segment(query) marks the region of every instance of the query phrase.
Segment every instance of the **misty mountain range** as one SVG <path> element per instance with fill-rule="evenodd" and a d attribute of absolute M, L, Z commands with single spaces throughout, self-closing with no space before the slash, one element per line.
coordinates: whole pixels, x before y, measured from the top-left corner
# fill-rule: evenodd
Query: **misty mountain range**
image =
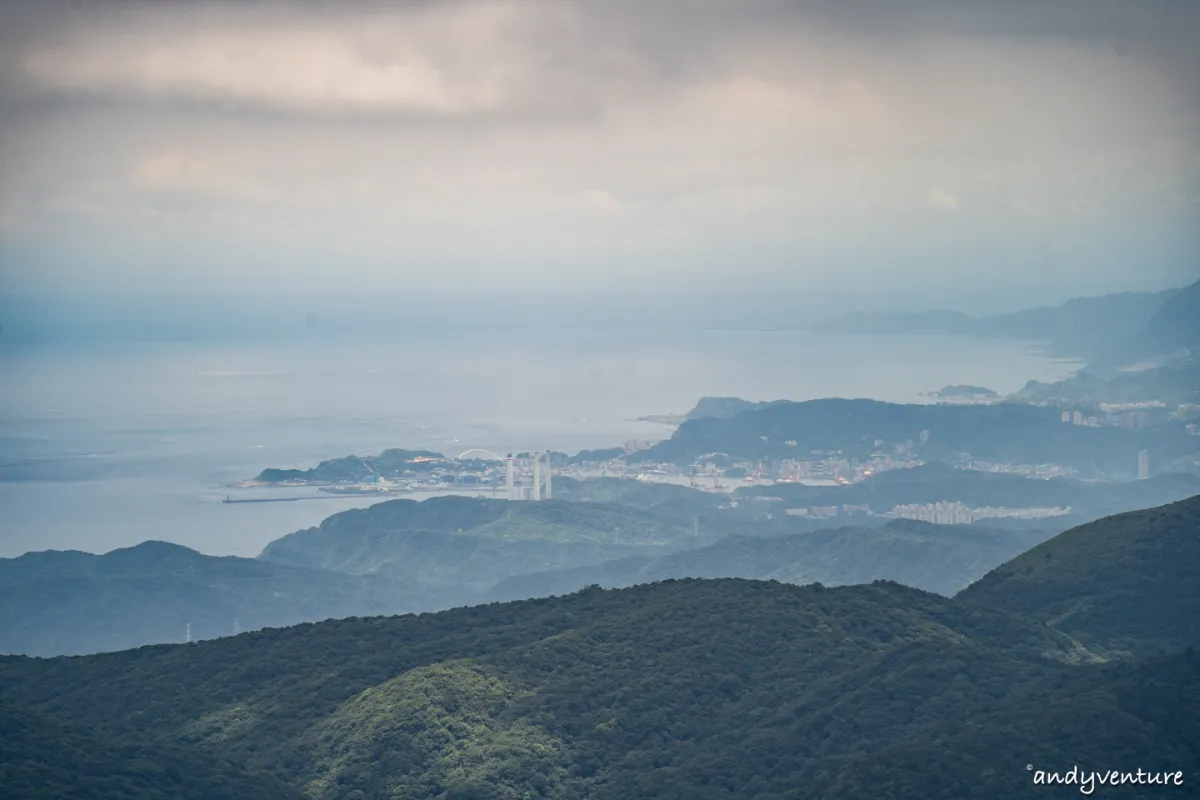
<path fill-rule="evenodd" d="M 1011 313 L 979 317 L 952 311 L 851 314 L 817 323 L 812 330 L 825 332 L 887 334 L 949 334 L 1004 338 L 1043 343 L 1056 355 L 1079 357 L 1094 362 L 1093 369 L 1109 368 L 1186 348 L 1200 349 L 1200 285 L 1200 281 L 1182 288 L 1151 293 L 1125 292 L 1097 297 L 1075 298 L 1055 307 L 1042 307 Z"/>
<path fill-rule="evenodd" d="M 754 503 L 754 488 L 738 493 L 747 501 L 732 509 L 726 498 L 683 487 L 628 480 L 562 481 L 561 499 L 532 503 L 450 496 L 421 501 L 395 500 L 333 515 L 317 527 L 284 536 L 268 545 L 258 559 L 207 556 L 177 545 L 153 541 L 101 555 L 47 550 L 0 561 L 0 652 L 51 655 L 109 651 L 156 643 L 228 636 L 238 631 L 332 618 L 432 611 L 469 604 L 568 593 L 592 584 L 614 587 L 685 577 L 736 577 L 838 585 L 886 579 L 945 595 L 952 594 L 997 565 L 1069 526 L 1106 514 L 1167 502 L 1200 493 L 1200 477 L 1167 475 L 1118 487 L 963 471 L 932 465 L 875 476 L 875 487 L 761 487 L 786 496 L 783 503 Z M 1021 502 L 1074 507 L 1071 515 L 1016 523 L 1000 520 L 955 527 L 856 515 L 848 522 L 787 516 L 777 506 L 868 502 L 888 503 L 957 500 L 977 505 Z"/>
<path fill-rule="evenodd" d="M 951 599 L 884 581 L 836 588 L 729 579 L 668 581 L 609 591 L 594 586 L 563 597 L 461 608 L 435 614 L 350 619 L 72 659 L 0 658 L 0 777 L 17 798 L 54 785 L 61 796 L 102 797 L 455 798 L 795 797 L 798 785 L 815 798 L 1027 796 L 1036 770 L 1066 773 L 1074 764 L 1178 776 L 1186 787 L 1200 769 L 1194 742 L 1200 731 L 1197 588 L 1199 497 L 1170 505 L 1106 518 L 1053 537 L 1003 565 Z"/>

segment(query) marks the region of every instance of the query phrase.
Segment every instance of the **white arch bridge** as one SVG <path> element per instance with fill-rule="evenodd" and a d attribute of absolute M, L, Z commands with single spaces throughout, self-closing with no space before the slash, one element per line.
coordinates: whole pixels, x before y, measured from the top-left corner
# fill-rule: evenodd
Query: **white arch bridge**
<path fill-rule="evenodd" d="M 505 461 L 505 458 L 487 450 L 475 448 L 466 451 L 457 456 L 455 460 L 461 460 L 470 456 L 473 454 L 482 454 L 488 457 L 492 460 L 501 461 Z"/>

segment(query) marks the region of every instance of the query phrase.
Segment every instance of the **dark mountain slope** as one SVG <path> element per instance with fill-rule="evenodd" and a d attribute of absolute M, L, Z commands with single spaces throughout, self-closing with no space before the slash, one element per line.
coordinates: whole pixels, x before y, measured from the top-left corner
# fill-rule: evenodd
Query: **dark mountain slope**
<path fill-rule="evenodd" d="M 266 563 L 254 559 L 206 556 L 181 546 L 160 542 L 148 542 L 102 555 L 48 551 L 0 560 L 0 652 L 36 655 L 76 654 L 117 650 L 165 641 L 183 641 L 189 623 L 193 640 L 233 634 L 236 625 L 245 630 L 352 615 L 400 612 L 420 607 L 420 598 L 405 587 L 376 577 L 360 577 Z"/>
<path fill-rule="evenodd" d="M 1041 679 L 990 706 L 907 738 L 868 757 L 854 758 L 812 796 L 831 800 L 889 797 L 957 798 L 972 797 L 1034 797 L 1058 789 L 1059 796 L 1119 792 L 1121 797 L 1194 796 L 1200 773 L 1200 681 L 1200 660 L 1192 651 L 1142 662 L 1094 667 Z M 1157 774 L 1160 785 L 1124 783 L 1111 789 L 1090 775 L 1115 770 L 1132 773 L 1140 769 Z M 1079 775 L 1067 789 L 1034 783 L 1040 772 L 1065 775 L 1077 766 Z M 1171 775 L 1165 789 L 1163 775 Z"/>
<path fill-rule="evenodd" d="M 555 482 L 555 498 L 573 502 L 610 503 L 634 508 L 690 525 L 693 515 L 710 516 L 722 506 L 728 506 L 728 497 L 679 485 L 660 483 L 619 478 L 602 478 L 580 481 L 568 479 Z"/>
<path fill-rule="evenodd" d="M 981 607 L 1007 609 L 1040 619 L 1092 647 L 1138 654 L 1184 647 L 1200 641 L 1200 495 L 1171 505 L 1113 516 L 1069 530 L 997 568 L 957 596 L 965 603 Z"/>
<path fill-rule="evenodd" d="M 172 645 L 78 658 L 0 658 L 0 697 L 38 715 L 56 716 L 112 746 L 152 752 L 186 748 L 248 772 L 272 775 L 316 799 L 608 798 L 984 797 L 1043 796 L 1025 769 L 1183 769 L 1187 788 L 1198 780 L 1198 668 L 1191 653 L 1108 664 L 1054 625 L 1110 649 L 1141 653 L 1185 643 L 1193 632 L 1198 498 L 1171 506 L 1107 519 L 1067 532 L 1000 568 L 953 600 L 886 582 L 837 588 L 738 580 L 683 580 L 416 616 L 330 621 L 185 645 Z M 1048 583 L 1042 597 L 1024 580 L 1039 571 Z M 17 731 L 18 747 L 28 749 L 36 734 Z"/>
<path fill-rule="evenodd" d="M 152 749 L 130 744 L 114 744 L 104 736 L 96 736 L 0 698 L 0 795 L 7 800 L 246 800 L 299 800 L 302 794 L 266 776 L 251 775 L 184 748 Z"/>
<path fill-rule="evenodd" d="M 841 527 L 783 536 L 728 537 L 708 546 L 681 551 L 654 558 L 628 558 L 587 567 L 517 576 L 501 581 L 490 594 L 490 599 L 507 600 L 572 592 L 593 583 L 612 588 L 677 578 L 751 578 L 799 584 L 818 583 L 833 586 L 888 580 L 950 597 L 998 565 L 1055 534 L 1055 530 L 1004 531 L 975 526 L 945 526 L 898 519 L 880 527 Z"/>
<path fill-rule="evenodd" d="M 1200 352 L 1200 280 L 1170 295 L 1153 316 L 1131 337 L 1122 352 L 1126 359 L 1145 358 L 1169 353 L 1182 349 L 1189 349 L 1195 354 Z"/>
<path fill-rule="evenodd" d="M 331 516 L 318 527 L 285 536 L 269 544 L 260 557 L 265 562 L 328 569 L 358 575 L 378 575 L 422 591 L 426 610 L 474 602 L 495 584 L 508 577 L 539 571 L 589 565 L 637 554 L 656 555 L 696 543 L 690 524 L 686 527 L 633 508 L 599 503 L 574 503 L 556 500 L 533 503 L 515 503 L 463 497 L 442 497 L 417 503 L 401 499 Z M 422 523 L 433 529 L 407 528 Z"/>
<path fill-rule="evenodd" d="M 1030 464 L 1062 463 L 1090 476 L 1096 471 L 1129 473 L 1140 449 L 1148 449 L 1164 462 L 1198 451 L 1200 444 L 1184 432 L 1182 422 L 1138 431 L 1112 427 L 1091 427 L 1062 424 L 1060 410 L 1013 403 L 986 405 L 901 405 L 862 399 L 851 400 L 834 398 L 776 405 L 761 410 L 744 412 L 728 419 L 706 418 L 684 421 L 669 439 L 630 456 L 630 460 L 665 461 L 686 464 L 714 452 L 747 459 L 802 458 L 811 451 L 842 452 L 848 457 L 866 458 L 882 445 L 914 442 L 916 456 L 926 461 L 956 461 L 964 451 L 977 459 Z M 920 445 L 922 431 L 928 431 L 928 443 Z"/>
<path fill-rule="evenodd" d="M 1070 668 L 1061 663 L 1085 657 L 1071 642 L 1038 625 L 891 584 L 828 589 L 742 581 L 680 581 L 611 592 L 591 590 L 569 597 L 458 610 L 417 617 L 335 621 L 182 646 L 163 646 L 79 659 L 0 659 L 0 692 L 45 712 L 66 714 L 117 739 L 147 744 L 188 743 L 252 770 L 272 772 L 317 797 L 342 797 L 354 786 L 367 798 L 465 796 L 641 797 L 653 796 L 726 797 L 794 791 L 798 781 L 810 782 L 855 752 L 880 747 L 910 726 L 960 709 L 981 708 L 1037 675 Z"/>
<path fill-rule="evenodd" d="M 739 413 L 749 410 L 756 410 L 785 402 L 781 400 L 756 402 L 734 397 L 702 397 L 692 409 L 686 413 L 685 418 L 690 419 L 706 417 L 727 418 L 735 416 Z"/>

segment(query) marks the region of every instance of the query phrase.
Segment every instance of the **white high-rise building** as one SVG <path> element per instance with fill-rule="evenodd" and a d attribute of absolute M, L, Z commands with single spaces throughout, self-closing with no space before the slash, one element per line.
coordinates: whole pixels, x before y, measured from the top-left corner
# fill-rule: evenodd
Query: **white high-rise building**
<path fill-rule="evenodd" d="M 541 458 L 540 453 L 533 453 L 533 477 L 532 500 L 537 501 L 541 500 L 541 481 L 540 468 Z"/>
<path fill-rule="evenodd" d="M 1063 411 L 1061 419 L 1063 423 L 1070 423 L 1071 419 L 1071 415 L 1069 411 Z"/>
<path fill-rule="evenodd" d="M 545 499 L 548 500 L 552 499 L 552 460 L 551 451 L 546 451 L 546 458 L 545 491 Z"/>
<path fill-rule="evenodd" d="M 1149 457 L 1147 449 L 1139 452 L 1138 461 L 1138 478 L 1141 480 L 1145 480 L 1149 478 Z"/>
<path fill-rule="evenodd" d="M 1076 425 L 1084 425 L 1084 418 L 1082 412 L 1077 410 L 1073 414 L 1073 423 Z"/>
<path fill-rule="evenodd" d="M 517 499 L 515 492 L 514 479 L 514 458 L 512 453 L 508 453 L 506 460 L 506 481 L 507 495 L 509 500 L 513 500 Z"/>

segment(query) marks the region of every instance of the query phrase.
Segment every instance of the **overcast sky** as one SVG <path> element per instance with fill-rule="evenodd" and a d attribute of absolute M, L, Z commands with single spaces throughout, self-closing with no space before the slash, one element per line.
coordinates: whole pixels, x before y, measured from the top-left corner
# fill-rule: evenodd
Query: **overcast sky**
<path fill-rule="evenodd" d="M 47 2 L 8 4 L 0 17 L 0 290 L 80 291 L 298 289 L 431 298 L 457 294 L 517 305 L 520 298 L 653 309 L 656 304 L 811 310 L 948 307 L 983 312 L 1061 301 L 1072 296 L 1183 285 L 1200 277 L 1200 6 L 1195 0 L 713 2 L 570 2 L 250 3 Z"/>

